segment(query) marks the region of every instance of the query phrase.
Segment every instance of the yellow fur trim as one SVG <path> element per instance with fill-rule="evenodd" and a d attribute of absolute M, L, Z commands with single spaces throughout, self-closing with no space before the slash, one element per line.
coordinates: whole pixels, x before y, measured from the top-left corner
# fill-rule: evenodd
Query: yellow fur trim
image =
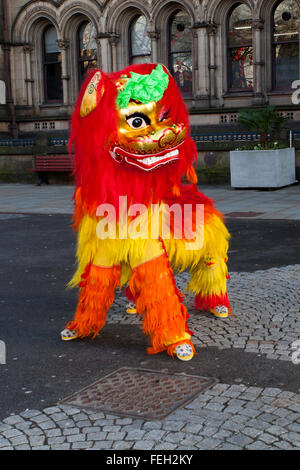
<path fill-rule="evenodd" d="M 217 215 L 213 215 L 205 225 L 204 230 L 203 244 L 200 249 L 187 249 L 187 241 L 173 238 L 167 239 L 162 236 L 169 259 L 171 267 L 174 271 L 183 271 L 189 269 L 191 278 L 188 288 L 191 292 L 199 293 L 200 289 L 203 295 L 210 294 L 218 294 L 226 292 L 226 281 L 227 269 L 225 261 L 228 248 L 229 234 L 223 222 Z M 77 251 L 77 271 L 68 286 L 75 287 L 81 280 L 81 276 L 86 267 L 90 263 L 106 266 L 121 265 L 122 270 L 121 279 L 121 286 L 127 282 L 131 274 L 131 268 L 159 255 L 161 251 L 158 240 L 154 240 L 152 247 L 147 239 L 140 238 L 114 239 L 100 239 L 96 234 L 98 220 L 87 215 L 82 218 L 79 228 Z M 216 269 L 210 269 L 205 262 L 206 257 L 213 257 L 220 260 Z M 158 232 L 157 237 L 164 235 L 161 230 L 161 225 L 154 226 L 154 230 Z M 203 235 L 199 231 L 199 239 Z"/>
<path fill-rule="evenodd" d="M 189 333 L 185 332 L 183 336 L 179 337 L 171 338 L 167 337 L 167 340 L 165 342 L 165 346 L 169 346 L 176 343 L 177 345 L 180 341 L 180 343 L 185 340 L 189 340 L 191 339 L 191 335 Z"/>

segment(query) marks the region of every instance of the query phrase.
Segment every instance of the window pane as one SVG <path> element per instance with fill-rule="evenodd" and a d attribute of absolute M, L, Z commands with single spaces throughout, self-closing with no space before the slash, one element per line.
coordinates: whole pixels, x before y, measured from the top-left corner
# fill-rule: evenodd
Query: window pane
<path fill-rule="evenodd" d="M 79 76 L 79 80 L 80 84 L 82 83 L 88 70 L 97 67 L 97 53 L 96 30 L 94 26 L 91 22 L 85 22 L 78 28 L 78 41 L 79 55 L 78 60 Z"/>
<path fill-rule="evenodd" d="M 295 1 L 288 1 L 288 0 L 280 3 L 276 9 L 274 15 L 274 42 L 281 42 L 291 41 L 295 40 L 298 41 L 299 37 L 299 10 L 297 6 Z"/>
<path fill-rule="evenodd" d="M 80 73 L 82 82 L 85 76 L 85 75 L 90 69 L 98 67 L 97 66 L 97 61 L 95 60 L 91 60 L 86 61 L 81 61 L 80 64 Z"/>
<path fill-rule="evenodd" d="M 50 63 L 55 63 L 59 61 L 60 61 L 60 51 L 56 41 L 57 41 L 57 34 L 55 29 L 52 25 L 51 27 L 47 28 L 44 35 L 44 48 L 45 62 Z"/>
<path fill-rule="evenodd" d="M 96 32 L 95 28 L 92 23 L 85 23 L 80 27 L 79 34 L 79 40 L 80 56 L 83 58 L 95 59 L 97 54 Z"/>
<path fill-rule="evenodd" d="M 147 24 L 145 16 L 140 16 L 135 19 L 131 25 L 131 29 L 130 33 L 131 39 L 131 56 L 151 55 L 151 40 L 147 33 Z"/>
<path fill-rule="evenodd" d="M 46 29 L 44 36 L 45 46 L 45 50 L 46 54 L 58 53 L 59 49 L 56 40 L 57 42 L 57 35 L 56 30 L 54 26 L 51 26 Z"/>
<path fill-rule="evenodd" d="M 184 94 L 190 95 L 192 92 L 192 58 L 191 53 L 187 52 L 188 53 L 177 53 L 171 54 L 171 70 L 178 87 L 179 87 Z"/>
<path fill-rule="evenodd" d="M 298 41 L 297 43 L 293 43 L 277 44 L 275 48 L 275 87 L 278 89 L 287 89 L 291 88 L 292 81 L 299 79 L 299 46 Z"/>
<path fill-rule="evenodd" d="M 274 28 L 273 32 L 274 52 L 274 85 L 275 89 L 290 89 L 293 81 L 299 78 L 299 10 L 295 1 L 291 0 L 285 0 L 278 5 L 274 12 Z"/>
<path fill-rule="evenodd" d="M 252 19 L 250 10 L 245 4 L 241 4 L 232 11 L 230 16 L 229 23 L 229 46 L 240 45 L 248 45 L 252 44 Z"/>
<path fill-rule="evenodd" d="M 144 55 L 140 56 L 136 56 L 132 57 L 131 63 L 133 64 L 137 64 L 150 63 L 152 62 L 152 58 L 150 54 L 150 56 Z"/>
<path fill-rule="evenodd" d="M 234 48 L 230 49 L 230 76 L 231 81 L 230 86 L 231 89 L 251 89 L 253 86 L 253 50 L 252 46 L 247 47 Z"/>
<path fill-rule="evenodd" d="M 63 96 L 61 74 L 62 74 L 61 63 L 61 54 L 59 48 L 57 44 L 57 35 L 56 30 L 54 26 L 50 26 L 45 30 L 44 35 L 44 69 L 45 91 L 45 101 L 62 101 Z"/>
<path fill-rule="evenodd" d="M 46 100 L 49 101 L 53 100 L 57 101 L 61 101 L 63 96 L 61 76 L 61 63 L 55 63 L 53 64 L 49 64 L 45 66 L 46 92 Z"/>
<path fill-rule="evenodd" d="M 192 36 L 191 23 L 189 15 L 182 11 L 178 11 L 175 15 L 171 17 L 169 29 L 170 31 L 170 42 L 169 46 L 170 56 L 170 60 L 169 69 L 182 93 L 182 95 L 187 97 L 192 95 Z"/>
<path fill-rule="evenodd" d="M 170 47 L 171 53 L 176 52 L 187 51 L 191 51 L 192 47 L 192 35 L 190 18 L 186 13 L 182 12 L 178 12 L 173 18 L 170 26 L 170 32 L 171 36 L 170 41 Z"/>

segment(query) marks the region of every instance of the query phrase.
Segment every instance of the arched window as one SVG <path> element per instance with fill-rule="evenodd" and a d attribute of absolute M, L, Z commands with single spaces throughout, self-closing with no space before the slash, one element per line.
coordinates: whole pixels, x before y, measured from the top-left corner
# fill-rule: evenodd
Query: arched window
<path fill-rule="evenodd" d="M 299 79 L 299 10 L 295 1 L 290 0 L 286 0 L 279 3 L 275 8 L 273 14 L 273 88 L 278 90 L 283 89 L 291 89 L 292 82 L 297 79 Z"/>
<path fill-rule="evenodd" d="M 61 74 L 62 74 L 61 61 L 61 55 L 60 50 L 57 44 L 57 35 L 56 30 L 54 26 L 48 26 L 45 30 L 43 36 L 43 59 L 44 81 L 44 96 L 45 102 L 61 102 L 63 98 L 63 94 Z"/>
<path fill-rule="evenodd" d="M 192 36 L 191 21 L 189 15 L 183 11 L 178 10 L 170 17 L 169 24 L 169 69 L 181 91 L 183 96 L 188 97 L 192 95 L 193 88 L 192 67 Z"/>
<path fill-rule="evenodd" d="M 252 34 L 252 18 L 250 9 L 244 4 L 236 4 L 231 10 L 228 17 L 228 87 L 230 91 L 250 91 L 253 87 L 253 57 Z"/>
<path fill-rule="evenodd" d="M 90 69 L 97 67 L 97 53 L 96 30 L 94 26 L 91 22 L 84 21 L 80 26 L 77 33 L 78 54 L 79 74 L 79 83 L 81 84 L 85 77 L 86 72 Z"/>
<path fill-rule="evenodd" d="M 188 97 L 192 95 L 192 38 L 191 21 L 189 16 L 185 11 L 178 10 L 170 17 L 169 24 L 169 69 L 181 91 L 183 96 Z"/>
<path fill-rule="evenodd" d="M 130 24 L 129 29 L 130 58 L 130 63 L 133 64 L 143 63 L 147 63 L 151 62 L 151 42 L 150 38 L 147 33 L 147 24 L 146 19 L 143 15 L 139 15 L 134 17 Z"/>

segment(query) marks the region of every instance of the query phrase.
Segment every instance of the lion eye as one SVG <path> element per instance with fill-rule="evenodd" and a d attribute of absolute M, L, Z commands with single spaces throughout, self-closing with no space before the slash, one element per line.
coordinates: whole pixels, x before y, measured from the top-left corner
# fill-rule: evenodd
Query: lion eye
<path fill-rule="evenodd" d="M 150 120 L 146 115 L 136 113 L 130 116 L 127 116 L 126 120 L 129 126 L 134 129 L 141 129 L 145 127 L 150 124 Z"/>

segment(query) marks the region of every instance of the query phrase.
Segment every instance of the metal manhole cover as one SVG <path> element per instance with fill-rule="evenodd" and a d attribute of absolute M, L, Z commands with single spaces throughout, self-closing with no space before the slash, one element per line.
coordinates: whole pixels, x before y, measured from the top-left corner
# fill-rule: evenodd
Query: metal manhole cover
<path fill-rule="evenodd" d="M 59 402 L 61 404 L 82 408 L 91 409 L 117 415 L 148 419 L 152 420 L 163 419 L 178 408 L 191 401 L 195 396 L 213 386 L 218 382 L 216 379 L 189 375 L 185 375 L 160 372 L 150 370 L 130 368 L 121 368 Z"/>
<path fill-rule="evenodd" d="M 228 217 L 256 217 L 263 214 L 263 212 L 257 212 L 250 211 L 246 212 L 232 212 L 225 214 Z"/>

